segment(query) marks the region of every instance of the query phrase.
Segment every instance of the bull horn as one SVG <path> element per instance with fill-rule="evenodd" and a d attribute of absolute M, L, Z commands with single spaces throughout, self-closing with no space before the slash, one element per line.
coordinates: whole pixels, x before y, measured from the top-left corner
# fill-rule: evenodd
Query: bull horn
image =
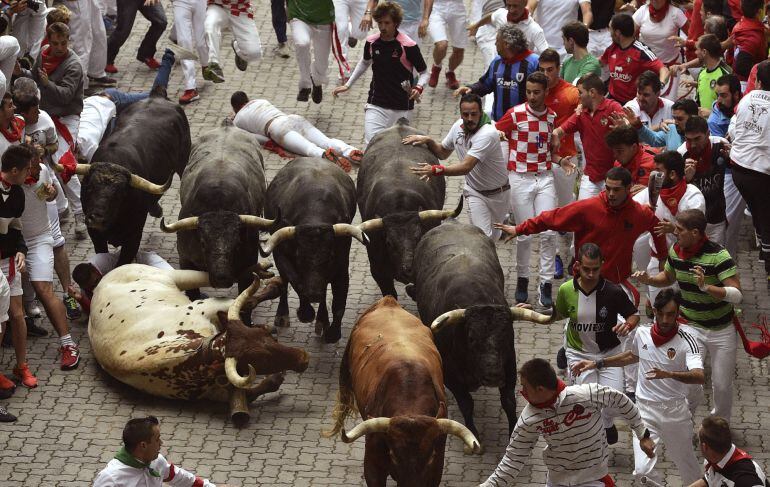
<path fill-rule="evenodd" d="M 260 281 L 259 277 L 255 276 L 254 280 L 250 286 L 241 293 L 238 296 L 229 307 L 227 316 L 229 320 L 238 320 L 242 308 L 247 299 L 256 293 L 260 285 Z"/>
<path fill-rule="evenodd" d="M 362 229 L 357 226 L 343 223 L 333 225 L 334 234 L 338 237 L 347 236 L 354 238 L 360 242 L 364 245 L 369 245 L 369 240 L 367 236 Z"/>
<path fill-rule="evenodd" d="M 382 433 L 388 430 L 390 422 L 390 418 L 384 417 L 375 418 L 369 419 L 358 424 L 351 430 L 349 434 L 343 428 L 341 432 L 341 438 L 343 442 L 350 443 L 367 434 L 376 433 Z"/>
<path fill-rule="evenodd" d="M 257 374 L 254 368 L 251 364 L 248 364 L 249 370 L 249 376 L 244 377 L 239 374 L 237 370 L 237 361 L 235 357 L 229 357 L 225 359 L 225 371 L 229 382 L 234 386 L 241 389 L 248 388 L 257 380 Z"/>
<path fill-rule="evenodd" d="M 465 445 L 464 450 L 465 454 L 481 454 L 481 446 L 480 444 L 472 432 L 465 426 L 453 420 L 442 418 L 437 420 L 440 430 L 446 434 L 451 434 L 461 439 Z"/>
<path fill-rule="evenodd" d="M 443 220 L 449 218 L 455 218 L 461 213 L 463 206 L 463 197 L 461 196 L 457 206 L 454 210 L 425 210 L 418 213 L 420 220 L 424 222 L 432 220 Z"/>
<path fill-rule="evenodd" d="M 277 220 L 271 220 L 256 216 L 252 215 L 239 215 L 240 220 L 244 225 L 259 228 L 268 228 L 272 226 Z"/>
<path fill-rule="evenodd" d="M 91 164 L 84 164 L 78 163 L 76 166 L 75 174 L 80 175 L 86 175 L 90 170 Z M 65 169 L 64 166 L 58 163 L 54 163 L 54 167 L 57 172 L 64 172 Z"/>
<path fill-rule="evenodd" d="M 156 195 L 161 195 L 170 188 L 173 178 L 173 172 L 167 181 L 164 185 L 159 185 L 139 176 L 135 174 L 131 174 L 130 185 L 131 187 Z"/>
<path fill-rule="evenodd" d="M 365 233 L 382 229 L 384 225 L 382 218 L 376 218 L 365 221 L 358 225 L 358 227 L 361 231 Z"/>
<path fill-rule="evenodd" d="M 293 239 L 296 233 L 296 230 L 294 226 L 288 226 L 280 229 L 271 234 L 267 242 L 259 249 L 263 257 L 269 256 L 277 246 L 280 243 L 285 240 Z"/>
<path fill-rule="evenodd" d="M 510 309 L 514 320 L 527 321 L 540 324 L 547 324 L 551 323 L 555 320 L 556 314 L 553 312 L 549 315 L 538 313 L 528 309 L 519 307 L 511 307 Z"/>
<path fill-rule="evenodd" d="M 166 233 L 175 233 L 179 231 L 186 230 L 194 230 L 198 228 L 199 217 L 188 217 L 171 224 L 167 226 L 165 223 L 164 218 L 161 219 L 160 226 L 161 230 Z"/>
<path fill-rule="evenodd" d="M 434 319 L 430 326 L 431 330 L 434 335 L 438 333 L 444 326 L 458 323 L 462 319 L 464 318 L 465 309 L 457 309 L 446 312 Z"/>

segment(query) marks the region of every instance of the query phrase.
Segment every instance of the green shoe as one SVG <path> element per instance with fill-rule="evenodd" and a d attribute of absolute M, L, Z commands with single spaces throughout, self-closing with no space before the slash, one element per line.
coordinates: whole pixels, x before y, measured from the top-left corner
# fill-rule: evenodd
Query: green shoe
<path fill-rule="evenodd" d="M 203 68 L 203 78 L 214 83 L 221 83 L 225 81 L 221 67 L 216 63 L 211 62 L 208 66 Z"/>
<path fill-rule="evenodd" d="M 69 320 L 75 320 L 79 319 L 82 315 L 81 311 L 76 300 L 71 296 L 68 295 L 63 298 L 63 302 L 65 306 L 67 316 Z"/>

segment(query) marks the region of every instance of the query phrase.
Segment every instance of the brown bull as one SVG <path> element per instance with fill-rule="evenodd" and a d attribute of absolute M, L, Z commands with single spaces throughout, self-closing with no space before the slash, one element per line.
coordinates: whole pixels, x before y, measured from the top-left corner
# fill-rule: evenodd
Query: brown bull
<path fill-rule="evenodd" d="M 452 434 L 464 440 L 466 453 L 478 453 L 481 447 L 471 432 L 461 424 L 446 418 L 447 414 L 441 359 L 430 331 L 420 320 L 403 309 L 394 298 L 387 295 L 367 310 L 354 326 L 341 364 L 339 384 L 338 403 L 333 414 L 335 425 L 327 436 L 333 436 L 340 432 L 343 442 L 351 442 L 365 435 L 364 477 L 368 487 L 385 487 L 388 474 L 402 487 L 424 487 L 439 486 L 442 475 L 446 435 Z M 347 434 L 343 428 L 345 418 L 357 409 L 364 420 Z"/>

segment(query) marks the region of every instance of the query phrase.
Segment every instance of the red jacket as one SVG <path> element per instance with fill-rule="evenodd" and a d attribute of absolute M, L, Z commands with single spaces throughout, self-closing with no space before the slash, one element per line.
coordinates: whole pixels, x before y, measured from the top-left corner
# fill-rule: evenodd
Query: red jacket
<path fill-rule="evenodd" d="M 654 157 L 658 152 L 654 149 L 644 144 L 639 144 L 639 148 L 634 158 L 625 166 L 623 166 L 617 159 L 614 163 L 615 167 L 625 167 L 632 174 L 632 184 L 637 185 L 647 185 L 649 181 L 650 173 L 655 170 L 655 164 Z"/>
<path fill-rule="evenodd" d="M 656 236 L 653 229 L 659 222 L 652 209 L 635 201 L 629 196 L 624 204 L 617 208 L 610 207 L 604 190 L 598 196 L 574 202 L 563 207 L 543 212 L 537 217 L 527 220 L 516 226 L 516 234 L 527 235 L 534 234 L 549 230 L 575 232 L 575 250 L 579 249 L 584 243 L 592 242 L 600 247 L 604 260 L 601 270 L 603 277 L 614 283 L 620 283 L 628 278 L 631 274 L 633 246 L 638 237 L 647 232 L 652 232 L 655 246 L 654 255 L 663 257 L 667 256 L 667 244 L 665 236 Z"/>
<path fill-rule="evenodd" d="M 752 57 L 755 63 L 758 63 L 767 58 L 768 44 L 767 46 L 766 31 L 764 25 L 760 20 L 753 18 L 747 18 L 743 17 L 735 26 L 732 32 L 734 39 L 734 48 L 727 51 L 726 61 L 735 69 L 735 56 L 737 52 L 741 51 L 749 53 Z"/>

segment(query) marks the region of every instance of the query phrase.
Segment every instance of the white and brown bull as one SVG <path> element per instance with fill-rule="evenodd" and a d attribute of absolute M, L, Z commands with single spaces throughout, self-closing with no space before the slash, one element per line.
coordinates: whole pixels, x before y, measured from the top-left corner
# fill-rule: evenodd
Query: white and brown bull
<path fill-rule="evenodd" d="M 239 319 L 240 307 L 254 305 L 277 296 L 282 285 L 280 278 L 273 279 L 255 296 L 260 283 L 259 278 L 234 300 L 218 298 L 190 301 L 183 291 L 209 285 L 207 273 L 187 270 L 164 270 L 137 264 L 129 264 L 110 271 L 94 290 L 88 331 L 95 357 L 104 370 L 118 380 L 150 394 L 172 399 L 230 401 L 232 419 L 237 424 L 244 424 L 249 418 L 248 403 L 260 395 L 277 390 L 283 380 L 285 370 L 304 371 L 308 365 L 308 354 L 303 350 L 278 344 L 266 326 L 246 327 Z M 269 376 L 257 383 L 257 374 Z"/>

